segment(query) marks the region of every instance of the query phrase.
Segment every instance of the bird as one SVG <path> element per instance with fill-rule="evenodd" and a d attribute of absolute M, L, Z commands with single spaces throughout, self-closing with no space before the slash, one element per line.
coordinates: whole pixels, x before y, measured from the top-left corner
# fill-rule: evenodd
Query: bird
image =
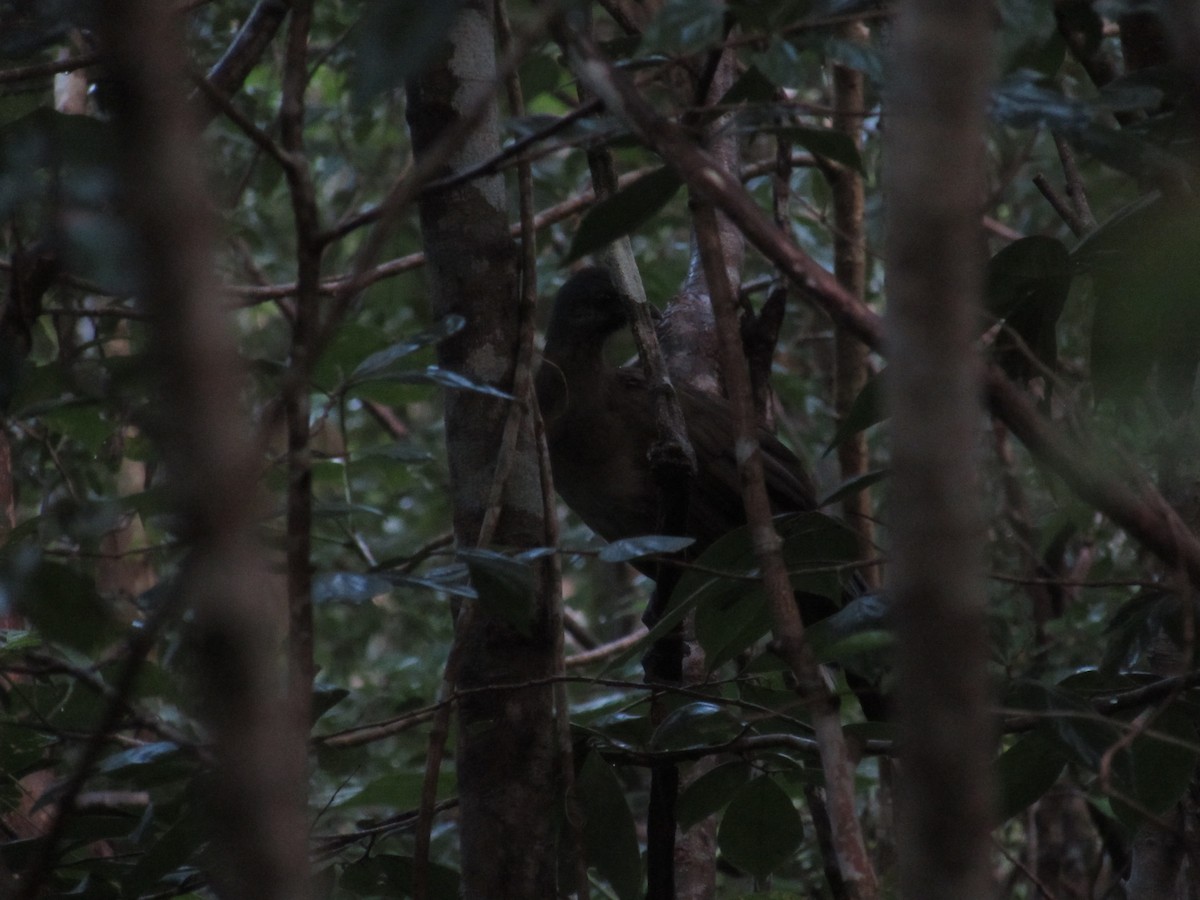
<path fill-rule="evenodd" d="M 654 399 L 640 367 L 610 365 L 603 352 L 609 339 L 629 324 L 621 298 L 609 273 L 601 267 L 585 267 L 570 277 L 557 292 L 547 329 L 542 361 L 534 383 L 545 426 L 553 479 L 559 495 L 584 523 L 607 542 L 664 532 L 661 493 L 653 475 L 649 453 L 658 439 Z M 684 535 L 695 540 L 688 554 L 695 557 L 721 536 L 746 522 L 734 445 L 733 416 L 725 399 L 676 385 L 687 433 L 696 455 L 697 472 L 690 481 Z M 768 495 L 774 514 L 816 510 L 816 489 L 801 460 L 770 432 L 758 431 Z"/>

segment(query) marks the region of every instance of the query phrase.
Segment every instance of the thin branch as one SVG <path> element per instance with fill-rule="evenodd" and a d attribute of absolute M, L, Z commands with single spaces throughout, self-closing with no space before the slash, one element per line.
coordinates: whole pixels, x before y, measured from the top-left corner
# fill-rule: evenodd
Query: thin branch
<path fill-rule="evenodd" d="M 103 61 L 103 53 L 95 52 L 22 67 L 0 70 L 0 85 L 41 78 L 61 73 L 69 72 L 97 64 Z"/>
<path fill-rule="evenodd" d="M 1071 203 L 1059 193 L 1049 182 L 1045 175 L 1039 172 L 1033 176 L 1033 182 L 1038 189 L 1060 217 L 1068 226 L 1074 235 L 1078 237 L 1086 233 L 1087 228 Z"/>
<path fill-rule="evenodd" d="M 627 121 L 636 134 L 672 165 L 688 185 L 725 211 L 766 258 L 777 265 L 798 288 L 818 303 L 835 322 L 855 333 L 877 353 L 884 350 L 880 317 L 843 289 L 834 276 L 777 229 L 739 185 L 719 171 L 716 162 L 696 147 L 677 125 L 659 116 L 633 88 L 628 79 L 611 67 L 591 44 L 579 44 L 584 61 L 583 72 L 610 109 Z M 1200 586 L 1200 541 L 1190 534 L 1177 515 L 1146 479 L 1129 472 L 1114 472 L 1089 449 L 1050 423 L 1000 368 L 992 364 L 985 369 L 984 384 L 991 409 L 1041 462 L 1065 480 L 1080 497 L 1098 508 L 1168 565 L 1182 564 L 1193 584 Z"/>

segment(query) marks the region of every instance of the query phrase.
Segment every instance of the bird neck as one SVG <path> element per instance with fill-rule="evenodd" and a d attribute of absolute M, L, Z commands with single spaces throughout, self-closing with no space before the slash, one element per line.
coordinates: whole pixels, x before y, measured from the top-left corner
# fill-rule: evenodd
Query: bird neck
<path fill-rule="evenodd" d="M 604 355 L 604 348 L 608 335 L 591 332 L 581 333 L 577 330 L 551 329 L 547 335 L 539 388 L 557 400 L 564 401 L 564 406 L 574 408 L 602 403 L 609 367 Z"/>

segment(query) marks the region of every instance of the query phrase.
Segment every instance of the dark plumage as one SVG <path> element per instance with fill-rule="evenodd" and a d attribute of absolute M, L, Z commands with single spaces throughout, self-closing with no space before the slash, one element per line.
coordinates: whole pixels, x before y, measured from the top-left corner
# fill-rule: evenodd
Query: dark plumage
<path fill-rule="evenodd" d="M 614 368 L 605 361 L 603 349 L 608 338 L 627 324 L 621 300 L 607 272 L 591 267 L 572 276 L 558 292 L 547 332 L 543 364 L 536 377 L 537 396 L 543 412 L 555 484 L 564 501 L 597 533 L 608 541 L 661 532 L 660 493 L 652 475 L 648 454 L 657 437 L 654 403 L 638 367 Z M 695 538 L 698 553 L 724 533 L 746 522 L 733 446 L 734 438 L 730 409 L 723 400 L 678 387 L 680 402 L 699 468 L 690 488 L 686 534 Z M 813 510 L 816 505 L 814 488 L 798 458 L 771 434 L 760 432 L 768 493 L 775 513 Z"/>

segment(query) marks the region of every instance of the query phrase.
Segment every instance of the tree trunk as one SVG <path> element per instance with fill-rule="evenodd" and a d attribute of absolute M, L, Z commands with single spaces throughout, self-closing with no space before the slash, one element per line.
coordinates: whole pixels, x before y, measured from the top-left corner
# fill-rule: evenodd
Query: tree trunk
<path fill-rule="evenodd" d="M 460 805 L 462 885 L 466 898 L 547 898 L 556 896 L 556 755 L 550 686 L 474 694 L 460 700 L 457 758 Z M 512 392 L 516 378 L 520 325 L 516 251 L 511 235 L 503 179 L 493 176 L 423 196 L 419 202 L 434 317 L 462 315 L 467 327 L 439 346 L 438 365 L 478 382 Z M 461 549 L 479 544 L 495 478 L 505 479 L 492 540 L 496 545 L 521 548 L 545 545 L 546 533 L 532 422 L 515 403 L 474 392 L 454 389 L 445 395 L 445 418 L 457 544 Z M 423 75 L 409 82 L 408 120 L 418 158 L 477 103 L 477 90 L 491 90 L 496 74 L 490 2 L 465 2 L 448 36 L 446 51 Z M 554 673 L 550 605 L 539 589 L 527 634 L 489 613 L 486 599 L 464 610 L 458 619 L 459 689 L 543 679 Z M 477 130 L 445 155 L 443 174 L 471 166 L 499 151 L 496 107 L 493 99 Z M 513 447 L 503 447 L 506 418 L 514 413 L 522 416 Z"/>
<path fill-rule="evenodd" d="M 978 898 L 990 895 L 989 834 L 992 818 L 992 729 L 988 704 L 985 598 L 982 580 L 983 522 L 979 505 L 977 465 L 982 389 L 975 340 L 982 282 L 982 248 L 978 232 L 986 77 L 990 63 L 990 5 L 952 0 L 908 0 L 895 25 L 892 93 L 888 99 L 889 147 L 885 184 L 889 211 L 887 340 L 890 350 L 889 393 L 892 415 L 892 463 L 889 588 L 895 607 L 898 636 L 898 724 L 902 750 L 898 803 L 898 855 L 902 896 L 924 900 Z"/>

